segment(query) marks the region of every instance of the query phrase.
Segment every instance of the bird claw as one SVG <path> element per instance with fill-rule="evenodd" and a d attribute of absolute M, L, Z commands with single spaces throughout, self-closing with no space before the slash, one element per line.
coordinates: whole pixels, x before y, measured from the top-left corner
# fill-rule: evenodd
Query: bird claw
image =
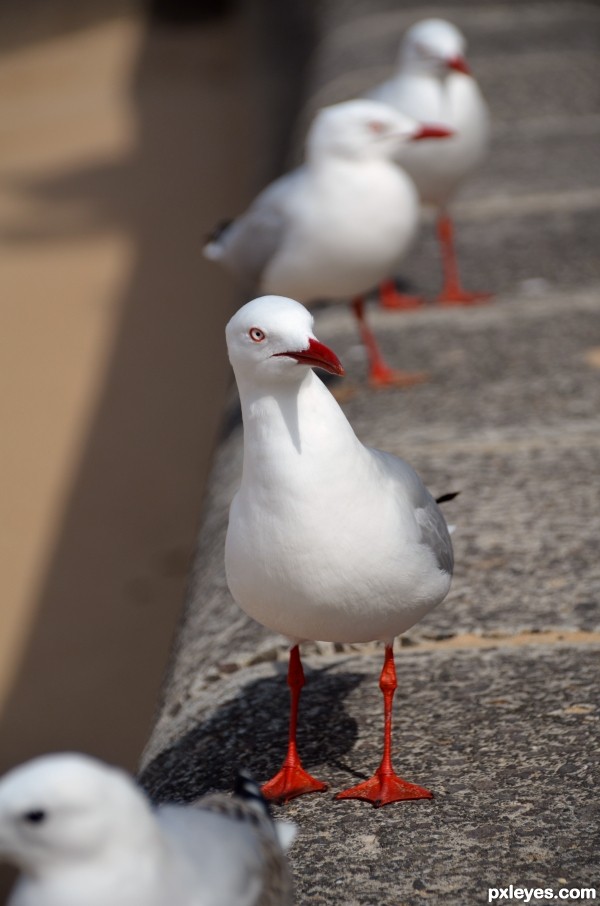
<path fill-rule="evenodd" d="M 380 290 L 379 299 L 379 304 L 382 309 L 402 311 L 405 310 L 412 310 L 424 307 L 425 302 L 422 297 L 396 292 Z"/>
<path fill-rule="evenodd" d="M 379 768 L 370 779 L 336 795 L 334 799 L 358 799 L 370 802 L 377 808 L 393 802 L 415 799 L 429 799 L 434 797 L 432 792 L 418 785 L 407 782 L 398 777 L 394 772 L 382 772 Z"/>
<path fill-rule="evenodd" d="M 289 765 L 284 765 L 280 771 L 270 780 L 263 785 L 261 790 L 264 797 L 270 801 L 285 802 L 304 794 L 314 792 L 322 792 L 327 790 L 327 784 L 317 780 L 304 770 L 301 764 Z"/>
<path fill-rule="evenodd" d="M 425 372 L 408 372 L 395 370 L 384 364 L 375 364 L 371 369 L 369 376 L 369 385 L 375 389 L 381 389 L 387 387 L 393 387 L 406 388 L 429 380 L 429 374 Z"/>
<path fill-rule="evenodd" d="M 477 292 L 470 292 L 459 288 L 441 291 L 443 292 L 436 299 L 437 304 L 445 306 L 466 306 L 482 304 L 486 303 L 493 297 L 493 293 Z"/>

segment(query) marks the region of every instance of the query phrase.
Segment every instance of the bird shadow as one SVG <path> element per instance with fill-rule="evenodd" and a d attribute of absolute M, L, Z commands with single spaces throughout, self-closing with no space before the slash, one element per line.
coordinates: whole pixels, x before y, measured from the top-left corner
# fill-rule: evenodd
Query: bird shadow
<path fill-rule="evenodd" d="M 260 781 L 264 781 L 278 770 L 284 758 L 288 730 L 289 694 L 285 675 L 258 679 L 245 686 L 234 699 L 221 706 L 206 720 L 200 723 L 153 759 L 140 774 L 139 781 L 155 802 L 176 801 L 191 801 L 210 791 L 231 790 L 238 769 L 244 768 Z M 305 668 L 307 682 L 302 692 L 298 724 L 298 746 L 303 763 L 309 771 L 326 766 L 349 771 L 343 760 L 352 749 L 358 736 L 357 721 L 345 711 L 344 700 L 365 679 L 362 674 L 336 671 L 334 675 L 326 665 L 318 669 Z"/>

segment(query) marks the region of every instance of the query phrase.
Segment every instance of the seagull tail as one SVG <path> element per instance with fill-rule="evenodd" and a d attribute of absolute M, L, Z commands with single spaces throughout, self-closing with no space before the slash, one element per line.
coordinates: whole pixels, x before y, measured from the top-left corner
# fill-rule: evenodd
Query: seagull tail
<path fill-rule="evenodd" d="M 436 504 L 442 504 L 451 501 L 457 497 L 460 492 L 458 491 L 456 492 L 450 492 L 442 495 L 436 499 Z M 452 535 L 456 529 L 456 525 L 447 524 L 449 534 Z"/>
<path fill-rule="evenodd" d="M 217 261 L 222 259 L 224 250 L 222 239 L 224 237 L 233 221 L 230 219 L 219 222 L 213 230 L 207 237 L 207 241 L 203 248 L 203 252 L 206 258 Z"/>

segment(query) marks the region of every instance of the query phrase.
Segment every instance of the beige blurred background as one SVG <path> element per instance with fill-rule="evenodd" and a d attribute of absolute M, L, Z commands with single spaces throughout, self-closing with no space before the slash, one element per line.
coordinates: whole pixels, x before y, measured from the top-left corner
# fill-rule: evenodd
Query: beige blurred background
<path fill-rule="evenodd" d="M 246 15 L 239 13 L 182 27 L 151 27 L 135 5 L 125 0 L 22 0 L 3 4 L 0 16 L 0 421 L 0 557 L 0 771 L 40 752 L 68 748 L 85 750 L 134 769 L 151 724 L 186 581 L 212 445 L 217 431 L 228 377 L 222 327 L 236 303 L 229 279 L 200 255 L 204 235 L 215 222 L 242 209 L 255 190 L 263 166 L 258 140 L 262 91 Z"/>

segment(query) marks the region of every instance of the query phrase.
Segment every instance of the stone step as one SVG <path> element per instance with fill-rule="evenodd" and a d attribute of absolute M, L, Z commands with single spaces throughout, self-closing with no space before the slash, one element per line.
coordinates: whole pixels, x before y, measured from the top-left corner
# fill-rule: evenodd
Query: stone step
<path fill-rule="evenodd" d="M 377 683 L 382 656 L 313 657 L 306 659 L 307 680 L 300 707 L 299 744 L 307 769 L 330 785 L 330 792 L 298 798 L 274 813 L 298 823 L 299 834 L 291 853 L 298 904 L 343 904 L 347 906 L 420 906 L 424 899 L 453 906 L 487 902 L 489 887 L 597 887 L 600 883 L 595 834 L 600 809 L 594 798 L 600 754 L 597 744 L 598 704 L 592 692 L 599 679 L 598 647 L 585 645 L 541 646 L 480 651 L 402 651 L 396 658 L 399 685 L 395 702 L 395 764 L 400 775 L 433 790 L 435 799 L 399 803 L 376 810 L 360 801 L 333 802 L 331 795 L 368 777 L 378 763 L 382 731 L 382 703 Z M 172 738 L 165 737 L 163 750 L 149 761 L 140 779 L 157 799 L 193 799 L 210 789 L 230 787 L 236 767 L 243 766 L 263 781 L 278 769 L 283 758 L 287 727 L 288 696 L 284 664 L 260 665 L 213 683 L 213 707 L 203 709 L 201 695 L 188 708 L 186 729 Z"/>

